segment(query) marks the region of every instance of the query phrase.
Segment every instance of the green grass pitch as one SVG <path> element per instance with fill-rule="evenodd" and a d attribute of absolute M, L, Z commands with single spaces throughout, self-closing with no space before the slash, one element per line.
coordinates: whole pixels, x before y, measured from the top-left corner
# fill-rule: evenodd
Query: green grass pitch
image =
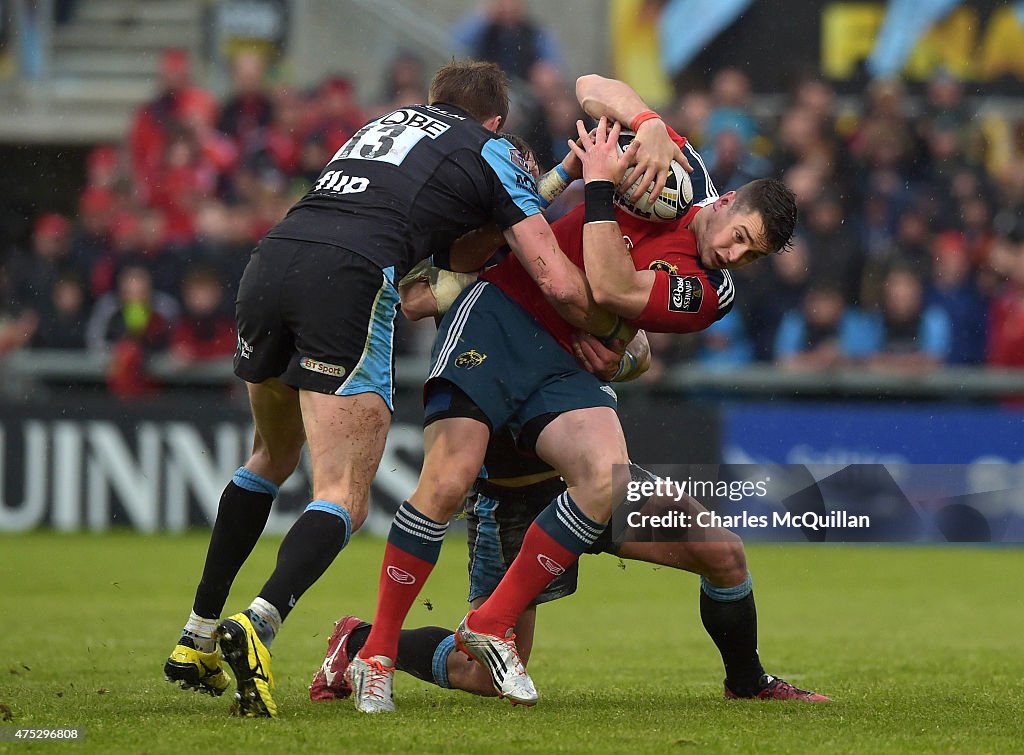
<path fill-rule="evenodd" d="M 163 681 L 161 668 L 187 615 L 208 539 L 205 534 L 175 536 L 36 534 L 0 537 L 0 700 L 14 720 L 5 725 L 86 727 L 83 744 L 0 744 L 0 751 L 25 752 L 58 747 L 108 753 L 270 752 L 700 752 L 1007 752 L 1024 750 L 1024 598 L 1021 591 L 1024 550 L 946 547 L 755 546 L 748 550 L 759 610 L 761 656 L 768 671 L 836 698 L 833 704 L 725 702 L 719 656 L 699 623 L 696 576 L 604 556 L 584 558 L 580 593 L 541 610 L 532 673 L 542 696 L 538 708 L 528 709 L 435 688 L 400 674 L 396 680 L 397 715 L 376 718 L 358 715 L 349 702 L 310 704 L 306 686 L 321 660 L 333 619 L 344 613 L 372 616 L 383 542 L 359 537 L 305 597 L 274 644 L 279 720 L 242 720 L 228 716 L 229 696 L 217 699 L 182 691 Z M 452 536 L 425 591 L 406 625 L 455 625 L 465 612 L 465 544 Z M 248 604 L 271 571 L 278 540 L 263 540 L 237 581 L 227 608 L 233 613 Z"/>

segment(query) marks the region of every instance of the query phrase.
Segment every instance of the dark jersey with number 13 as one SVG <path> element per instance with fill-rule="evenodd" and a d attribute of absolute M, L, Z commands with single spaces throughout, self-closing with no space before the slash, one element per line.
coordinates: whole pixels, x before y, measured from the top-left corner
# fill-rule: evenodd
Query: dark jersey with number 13
<path fill-rule="evenodd" d="M 360 255 L 383 268 L 395 267 L 395 281 L 435 250 L 449 248 L 454 241 L 468 231 L 495 222 L 504 230 L 541 210 L 534 179 L 526 169 L 526 159 L 507 141 L 496 136 L 459 108 L 440 103 L 433 106 L 417 105 L 398 109 L 363 126 L 332 158 L 312 188 L 269 233 L 268 237 L 318 242 L 338 246 Z M 448 261 L 435 258 L 434 264 L 443 267 Z"/>

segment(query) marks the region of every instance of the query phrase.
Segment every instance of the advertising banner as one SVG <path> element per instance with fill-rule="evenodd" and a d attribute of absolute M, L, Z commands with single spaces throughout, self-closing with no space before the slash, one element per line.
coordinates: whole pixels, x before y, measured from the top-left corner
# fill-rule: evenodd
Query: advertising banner
<path fill-rule="evenodd" d="M 215 518 L 219 497 L 227 481 L 250 454 L 253 432 L 248 410 L 232 401 L 205 398 L 188 400 L 163 399 L 130 405 L 106 399 L 31 404 L 0 403 L 0 531 L 20 531 L 49 526 L 60 531 L 103 531 L 113 527 L 129 527 L 144 532 L 181 531 L 194 526 L 209 526 Z M 415 486 L 423 453 L 419 419 L 412 410 L 396 416 L 374 488 L 370 529 L 386 528 L 397 505 Z M 283 533 L 309 501 L 310 465 L 305 455 L 299 467 L 281 489 L 266 531 Z"/>
<path fill-rule="evenodd" d="M 890 5 L 884 2 L 838 2 L 834 0 L 756 2 L 693 59 L 685 76 L 698 80 L 721 67 L 738 66 L 751 77 L 756 92 L 787 92 L 797 76 L 808 73 L 825 75 L 844 93 L 860 92 L 868 80 L 868 61 L 876 47 Z M 971 94 L 1018 94 L 1024 74 L 1024 17 L 1018 4 L 1001 0 L 976 0 L 958 3 L 917 38 L 906 41 L 910 49 L 900 75 L 911 82 L 922 82 L 942 70 L 964 80 Z"/>
<path fill-rule="evenodd" d="M 772 480 L 765 495 L 723 501 L 725 509 L 772 517 L 775 512 L 809 512 L 824 517 L 836 512 L 870 517 L 871 525 L 851 530 L 827 525 L 817 530 L 740 526 L 745 538 L 865 541 L 1024 541 L 1024 413 L 1020 409 L 922 404 L 890 407 L 861 404 L 793 403 L 735 403 L 723 409 L 723 463 L 728 466 L 715 472 L 723 480 Z"/>
<path fill-rule="evenodd" d="M 222 490 L 233 473 L 250 455 L 253 431 L 247 407 L 235 400 L 204 394 L 185 399 L 164 398 L 139 403 L 124 403 L 101 397 L 83 400 L 73 395 L 49 402 L 27 404 L 0 402 L 0 531 L 22 531 L 50 527 L 60 531 L 104 531 L 113 527 L 129 527 L 143 532 L 176 531 L 212 525 Z M 636 395 L 625 397 L 623 425 L 635 453 L 650 456 L 672 447 L 692 463 L 716 462 L 720 445 L 716 411 L 696 408 L 672 396 Z M 371 495 L 370 514 L 364 527 L 377 534 L 386 534 L 395 510 L 416 486 L 423 455 L 419 390 L 402 389 L 396 399 L 396 410 Z M 309 501 L 312 476 L 307 457 L 283 487 L 272 511 L 267 532 L 284 533 Z"/>

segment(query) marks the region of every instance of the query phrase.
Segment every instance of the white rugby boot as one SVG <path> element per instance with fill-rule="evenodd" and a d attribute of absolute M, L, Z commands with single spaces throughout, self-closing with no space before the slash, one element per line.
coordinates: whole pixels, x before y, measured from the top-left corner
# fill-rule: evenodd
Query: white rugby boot
<path fill-rule="evenodd" d="M 357 656 L 350 661 L 346 674 L 351 687 L 356 709 L 364 713 L 389 713 L 395 711 L 392 690 L 394 667 L 392 660 L 384 656 L 373 656 L 369 659 L 362 659 Z"/>
<path fill-rule="evenodd" d="M 474 659 L 488 669 L 495 689 L 500 697 L 507 698 L 514 705 L 534 706 L 538 700 L 538 694 L 532 680 L 527 673 L 521 661 L 515 642 L 515 636 L 511 629 L 503 637 L 477 632 L 468 627 L 468 621 L 475 611 L 471 611 L 460 624 L 455 634 L 457 649 Z"/>

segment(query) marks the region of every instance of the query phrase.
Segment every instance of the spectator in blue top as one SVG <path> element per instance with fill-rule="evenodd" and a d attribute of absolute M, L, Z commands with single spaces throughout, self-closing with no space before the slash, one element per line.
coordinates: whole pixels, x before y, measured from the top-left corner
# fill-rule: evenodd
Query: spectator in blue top
<path fill-rule="evenodd" d="M 737 306 L 742 314 L 753 343 L 755 360 L 769 362 L 774 358 L 775 338 L 783 318 L 789 311 L 798 309 L 812 281 L 808 244 L 805 237 L 797 232 L 788 251 L 770 256 L 768 267 L 758 270 L 753 266 L 746 266 L 735 271 L 734 278 L 743 294 L 737 301 Z"/>
<path fill-rule="evenodd" d="M 711 93 L 714 104 L 705 124 L 705 138 L 712 143 L 720 131 L 729 130 L 736 132 L 746 147 L 759 133 L 758 125 L 750 110 L 751 87 L 749 77 L 740 68 L 723 68 L 715 74 L 711 86 Z"/>
<path fill-rule="evenodd" d="M 733 312 L 714 323 L 705 330 L 696 335 L 701 342 L 694 359 L 695 363 L 708 370 L 718 372 L 726 372 L 740 368 L 751 363 L 754 357 L 753 343 L 747 334 L 743 318 L 739 313 Z"/>
<path fill-rule="evenodd" d="M 927 303 L 944 311 L 951 324 L 955 323 L 955 327 L 951 328 L 949 353 L 947 361 L 951 364 L 982 364 L 985 360 L 988 304 L 977 286 L 973 274 L 967 239 L 959 231 L 948 231 L 936 237 L 933 247 L 934 262 L 933 273 L 926 297 Z"/>
<path fill-rule="evenodd" d="M 920 278 L 908 268 L 895 267 L 884 278 L 881 314 L 875 321 L 877 348 L 867 364 L 873 369 L 890 372 L 913 373 L 926 371 L 944 363 L 949 355 L 951 343 L 951 328 L 949 316 L 939 306 L 925 306 L 923 283 Z"/>
<path fill-rule="evenodd" d="M 451 32 L 457 48 L 462 50 L 471 57 L 496 63 L 512 78 L 527 80 L 532 66 L 541 61 L 563 68 L 563 58 L 554 37 L 530 18 L 522 0 L 489 0 L 482 9 L 463 18 Z"/>
<path fill-rule="evenodd" d="M 878 345 L 878 331 L 862 313 L 846 304 L 840 285 L 829 281 L 818 281 L 810 287 L 799 309 L 791 310 L 783 318 L 776 335 L 775 346 L 775 359 L 780 368 L 796 371 L 810 371 L 836 369 L 864 360 L 872 355 Z"/>
<path fill-rule="evenodd" d="M 706 163 L 708 171 L 715 185 L 721 193 L 736 190 L 741 186 L 754 180 L 768 176 L 771 172 L 771 165 L 768 160 L 750 152 L 741 135 L 733 127 L 719 129 L 710 152 L 712 156 Z"/>

